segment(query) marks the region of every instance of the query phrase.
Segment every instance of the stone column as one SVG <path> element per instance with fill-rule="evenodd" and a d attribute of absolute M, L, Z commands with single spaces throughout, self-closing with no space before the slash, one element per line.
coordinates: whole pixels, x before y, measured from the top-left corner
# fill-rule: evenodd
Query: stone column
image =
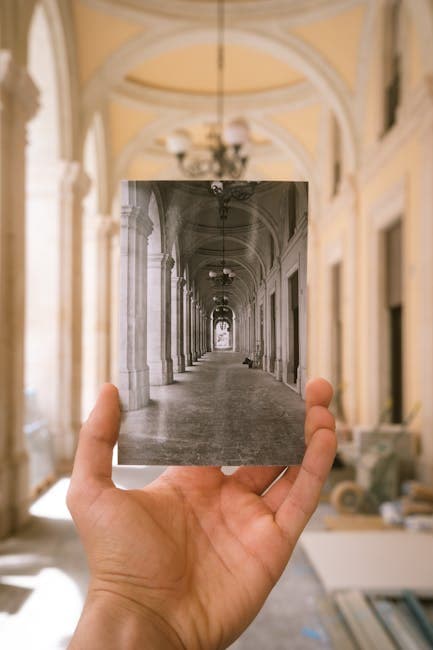
<path fill-rule="evenodd" d="M 175 372 L 181 373 L 185 371 L 184 336 L 184 289 L 185 281 L 183 277 L 179 277 L 173 276 L 171 280 L 171 345 L 172 355 Z"/>
<path fill-rule="evenodd" d="M 196 300 L 193 295 L 190 300 L 191 310 L 191 349 L 192 361 L 194 362 L 198 360 L 196 345 L 196 332 L 197 328 L 196 309 Z"/>
<path fill-rule="evenodd" d="M 200 305 L 198 301 L 197 300 L 196 307 L 195 316 L 196 320 L 195 341 L 195 348 L 197 359 L 198 359 L 202 356 L 201 352 L 200 341 L 201 332 L 200 313 Z"/>
<path fill-rule="evenodd" d="M 97 347 L 96 352 L 96 378 L 98 386 L 110 379 L 111 373 L 111 321 L 113 293 L 112 288 L 112 237 L 118 233 L 119 224 L 110 215 L 98 216 L 97 223 L 97 270 L 96 295 L 97 305 L 96 334 Z"/>
<path fill-rule="evenodd" d="M 149 400 L 149 369 L 147 363 L 147 296 L 148 238 L 154 226 L 148 216 L 148 203 L 151 196 L 139 191 L 138 184 L 124 181 L 122 185 L 122 197 L 120 245 L 120 310 L 121 314 L 120 323 L 119 388 L 122 410 L 127 411 L 139 410 L 146 406 Z"/>
<path fill-rule="evenodd" d="M 61 326 L 60 331 L 59 386 L 59 418 L 58 435 L 54 436 L 55 453 L 60 462 L 60 467 L 67 469 L 72 462 L 81 424 L 82 316 L 82 228 L 83 200 L 90 187 L 90 180 L 79 161 L 64 161 L 60 186 L 60 248 L 61 252 L 60 293 Z"/>
<path fill-rule="evenodd" d="M 235 314 L 233 314 L 232 329 L 233 327 L 233 351 L 238 353 L 239 349 L 238 337 L 237 324 L 237 319 Z"/>
<path fill-rule="evenodd" d="M 201 333 L 200 344 L 201 356 L 204 356 L 207 350 L 206 341 L 206 324 L 205 313 L 203 307 L 201 307 L 200 310 L 200 317 Z"/>
<path fill-rule="evenodd" d="M 148 359 L 151 385 L 164 385 L 173 383 L 173 364 L 171 356 L 171 271 L 175 262 L 169 254 L 149 254 L 148 265 Z"/>
<path fill-rule="evenodd" d="M 184 290 L 184 320 L 185 328 L 184 326 L 185 354 L 185 362 L 186 366 L 193 366 L 191 339 L 191 298 L 189 289 L 185 285 Z"/>
<path fill-rule="evenodd" d="M 36 111 L 38 104 L 38 92 L 28 73 L 14 62 L 10 51 L 0 50 L 0 311 L 1 315 L 0 322 L 0 538 L 17 529 L 26 520 L 29 500 L 28 479 L 28 460 L 23 433 L 23 407 L 25 300 L 25 160 L 26 124 Z"/>

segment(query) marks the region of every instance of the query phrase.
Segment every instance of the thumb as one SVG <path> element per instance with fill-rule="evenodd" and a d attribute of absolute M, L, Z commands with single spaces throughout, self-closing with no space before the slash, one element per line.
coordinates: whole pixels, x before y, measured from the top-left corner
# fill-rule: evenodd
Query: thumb
<path fill-rule="evenodd" d="M 114 385 L 107 383 L 102 386 L 95 405 L 87 420 L 83 425 L 79 435 L 79 439 L 70 486 L 80 488 L 88 488 L 97 486 L 101 488 L 114 485 L 111 480 L 112 468 L 112 452 L 118 438 L 120 419 L 120 411 L 118 390 Z"/>

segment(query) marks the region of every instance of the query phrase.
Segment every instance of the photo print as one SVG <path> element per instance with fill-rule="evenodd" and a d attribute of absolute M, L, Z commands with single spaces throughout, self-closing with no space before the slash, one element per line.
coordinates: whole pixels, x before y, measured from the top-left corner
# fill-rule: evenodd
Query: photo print
<path fill-rule="evenodd" d="M 300 463 L 304 452 L 304 398 L 306 381 L 308 188 L 307 182 L 242 181 L 123 181 L 121 217 L 120 334 L 119 380 L 122 415 L 118 457 L 120 465 L 292 465 Z"/>

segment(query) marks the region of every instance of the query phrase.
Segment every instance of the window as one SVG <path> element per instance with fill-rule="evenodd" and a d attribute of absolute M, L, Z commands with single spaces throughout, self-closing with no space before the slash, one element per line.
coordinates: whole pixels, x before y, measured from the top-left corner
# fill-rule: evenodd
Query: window
<path fill-rule="evenodd" d="M 343 333 L 342 310 L 342 265 L 340 261 L 331 267 L 331 302 L 332 306 L 331 315 L 332 320 L 331 335 L 331 355 L 332 381 L 335 388 L 334 400 L 337 418 L 344 419 L 343 404 L 342 396 L 343 390 Z"/>
<path fill-rule="evenodd" d="M 402 231 L 400 221 L 385 232 L 385 305 L 387 313 L 388 347 L 389 354 L 388 373 L 389 394 L 391 401 L 390 413 L 392 423 L 398 423 L 402 421 L 403 413 L 403 349 L 402 326 L 403 307 L 402 294 Z"/>
<path fill-rule="evenodd" d="M 288 214 L 288 240 L 294 235 L 296 227 L 297 209 L 297 193 L 296 186 L 293 182 L 289 187 Z"/>
<path fill-rule="evenodd" d="M 385 41 L 384 100 L 384 131 L 387 132 L 396 123 L 397 113 L 401 98 L 401 73 L 402 53 L 401 22 L 402 24 L 401 9 L 401 0 L 392 0 L 386 9 L 384 26 L 385 30 Z"/>
<path fill-rule="evenodd" d="M 335 116 L 332 116 L 331 136 L 332 142 L 332 195 L 334 196 L 338 193 L 340 186 L 342 174 L 342 160 L 341 137 L 341 133 L 340 128 Z"/>

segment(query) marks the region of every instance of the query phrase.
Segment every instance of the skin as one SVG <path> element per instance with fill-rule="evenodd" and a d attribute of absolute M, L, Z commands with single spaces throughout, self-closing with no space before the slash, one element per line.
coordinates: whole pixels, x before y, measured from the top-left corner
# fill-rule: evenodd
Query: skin
<path fill-rule="evenodd" d="M 109 383 L 102 387 L 95 407 L 81 431 L 67 502 L 85 549 L 90 571 L 89 591 L 81 618 L 69 647 L 73 650 L 185 649 L 189 650 L 225 648 L 235 640 L 255 617 L 287 564 L 299 536 L 317 506 L 321 489 L 332 465 L 336 450 L 335 421 L 328 408 L 332 395 L 331 385 L 321 378 L 307 383 L 305 437 L 307 446 L 302 465 L 295 467 L 241 467 L 232 476 L 225 476 L 218 467 L 171 467 L 144 489 L 124 490 L 116 488 L 111 479 L 113 449 L 118 437 L 120 415 L 117 389 Z M 285 469 L 284 474 L 268 488 Z"/>

